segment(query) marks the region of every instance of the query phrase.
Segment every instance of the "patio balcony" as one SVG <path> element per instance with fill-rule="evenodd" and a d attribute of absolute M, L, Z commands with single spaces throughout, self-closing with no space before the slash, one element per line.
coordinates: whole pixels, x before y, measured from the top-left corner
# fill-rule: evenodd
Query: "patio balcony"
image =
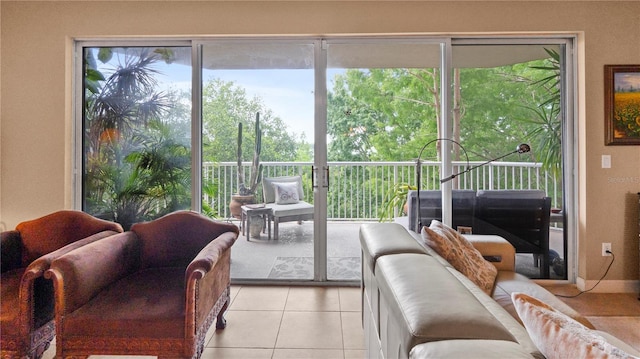
<path fill-rule="evenodd" d="M 329 179 L 327 219 L 332 221 L 353 220 L 371 221 L 380 219 L 380 210 L 384 206 L 386 194 L 393 185 L 399 183 L 416 184 L 415 162 L 329 162 Z M 560 182 L 543 170 L 540 163 L 522 162 L 493 162 L 459 176 L 452 181 L 454 189 L 490 190 L 499 189 L 529 189 L 544 190 L 552 200 L 552 207 L 561 207 L 562 197 Z M 232 194 L 237 193 L 237 162 L 223 162 L 217 163 L 205 162 L 203 166 L 203 183 L 217 185 L 216 193 L 204 194 L 204 201 L 222 218 L 230 218 L 228 205 Z M 263 177 L 272 177 L 298 175 L 302 177 L 306 201 L 313 202 L 312 176 L 312 162 L 261 162 L 264 168 Z M 440 162 L 421 161 L 421 190 L 440 190 Z M 482 163 L 478 162 L 453 162 L 453 174 Z M 249 173 L 251 162 L 244 162 L 245 173 Z M 260 187 L 255 198 L 262 199 L 262 191 Z"/>
<path fill-rule="evenodd" d="M 269 280 L 308 281 L 313 279 L 314 239 L 312 222 L 304 222 L 300 224 L 294 222 L 282 223 L 279 240 L 269 240 L 266 234 L 262 234 L 259 239 L 251 238 L 241 235 L 236 242 L 232 250 L 231 276 L 233 280 Z M 366 221 L 327 221 L 327 277 L 329 281 L 360 282 L 360 257 L 359 228 Z M 539 270 L 532 254 L 516 253 L 516 271 L 531 278 L 538 278 Z M 561 253 L 560 249 L 563 245 L 563 237 L 562 228 L 550 228 L 550 238 L 551 246 Z M 551 278 L 562 279 L 560 275 L 551 270 Z"/>
<path fill-rule="evenodd" d="M 360 277 L 360 248 L 358 236 L 359 227 L 362 223 L 379 221 L 387 192 L 396 183 L 415 184 L 415 162 L 330 162 L 327 216 L 327 275 L 329 280 L 342 281 L 358 281 Z M 305 281 L 313 279 L 314 241 L 314 227 L 312 221 L 280 223 L 279 240 L 269 240 L 266 232 L 258 238 L 248 238 L 243 235 L 237 241 L 232 252 L 231 278 L 238 280 L 274 280 Z M 563 202 L 559 185 L 537 163 L 517 162 L 495 162 L 455 178 L 453 183 L 454 189 L 542 189 L 552 198 L 552 206 L 557 207 Z M 230 197 L 237 189 L 236 162 L 218 163 L 205 163 L 203 170 L 203 183 L 213 183 L 217 185 L 217 192 L 205 194 L 204 199 L 208 206 L 216 211 L 218 218 L 225 218 L 240 225 L 239 221 L 231 217 L 228 207 Z M 312 162 L 262 162 L 264 169 L 263 177 L 298 175 L 302 176 L 306 201 L 313 202 L 313 191 L 311 178 Z M 422 189 L 435 190 L 440 189 L 439 162 L 423 161 L 421 167 Z M 532 254 L 518 254 L 516 260 L 518 271 L 526 275 L 538 272 Z M 562 253 L 564 248 L 562 229 L 553 227 L 550 233 L 551 247 Z M 455 162 L 453 168 L 454 173 L 483 162 Z M 256 197 L 262 198 L 261 188 Z M 243 164 L 248 170 L 250 163 Z"/>

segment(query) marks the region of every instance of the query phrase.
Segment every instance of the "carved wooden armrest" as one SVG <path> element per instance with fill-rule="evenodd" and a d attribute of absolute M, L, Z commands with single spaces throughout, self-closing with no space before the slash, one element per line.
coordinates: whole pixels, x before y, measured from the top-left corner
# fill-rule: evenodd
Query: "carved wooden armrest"
<path fill-rule="evenodd" d="M 230 281 L 229 275 L 230 261 L 230 251 L 231 247 L 237 238 L 238 234 L 234 232 L 227 232 L 222 234 L 203 248 L 189 265 L 186 271 L 187 304 L 186 312 L 188 312 L 186 326 L 190 331 L 195 332 L 202 326 L 207 325 L 211 317 L 211 312 L 219 302 L 221 296 L 225 293 Z M 224 320 L 220 315 L 217 319 Z"/>

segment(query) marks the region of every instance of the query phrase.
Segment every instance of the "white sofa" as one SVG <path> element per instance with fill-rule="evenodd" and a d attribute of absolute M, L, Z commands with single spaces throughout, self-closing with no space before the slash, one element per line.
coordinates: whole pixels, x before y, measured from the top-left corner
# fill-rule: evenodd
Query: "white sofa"
<path fill-rule="evenodd" d="M 515 252 L 513 246 L 499 236 L 466 236 L 483 256 L 493 258 L 492 262 L 499 271 L 491 297 L 431 249 L 420 244 L 420 234 L 409 231 L 398 223 L 372 223 L 360 226 L 360 239 L 362 250 L 362 316 L 368 358 L 545 358 L 522 324 L 511 299 L 511 293 L 525 293 L 550 305 L 560 312 L 593 330 L 593 325 L 586 319 L 551 293 L 527 278 L 514 272 Z M 640 356 L 638 351 L 607 333 L 595 331 L 610 343 L 632 355 Z"/>

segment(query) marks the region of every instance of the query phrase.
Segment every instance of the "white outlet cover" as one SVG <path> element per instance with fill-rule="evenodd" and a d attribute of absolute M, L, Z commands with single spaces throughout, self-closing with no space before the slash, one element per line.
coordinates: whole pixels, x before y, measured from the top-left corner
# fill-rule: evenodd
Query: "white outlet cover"
<path fill-rule="evenodd" d="M 608 251 L 612 251 L 612 247 L 611 243 L 602 243 L 602 256 L 611 256 L 611 254 L 606 252 L 608 249 Z"/>

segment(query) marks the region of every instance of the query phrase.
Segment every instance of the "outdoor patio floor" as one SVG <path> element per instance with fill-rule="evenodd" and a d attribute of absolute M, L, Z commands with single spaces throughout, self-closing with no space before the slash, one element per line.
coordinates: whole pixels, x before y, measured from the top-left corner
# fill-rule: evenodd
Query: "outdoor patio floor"
<path fill-rule="evenodd" d="M 267 234 L 263 233 L 260 238 L 248 238 L 241 234 L 232 249 L 231 278 L 236 279 L 311 280 L 313 276 L 313 258 L 314 254 L 313 231 L 313 221 L 306 221 L 299 224 L 295 222 L 280 223 L 278 240 L 273 238 L 269 240 Z M 360 257 L 359 228 L 364 222 L 327 222 L 327 236 L 328 280 L 359 281 L 360 277 Z"/>
<path fill-rule="evenodd" d="M 260 238 L 246 238 L 242 233 L 232 248 L 231 271 L 232 280 L 275 280 L 304 281 L 313 279 L 313 255 L 314 250 L 313 235 L 313 221 L 306 221 L 300 224 L 293 222 L 281 223 L 279 230 L 279 239 L 269 239 L 266 233 L 261 234 Z M 367 222 L 343 221 L 332 221 L 327 223 L 327 276 L 330 281 L 348 281 L 359 282 L 361 274 L 360 267 L 360 258 L 361 252 L 359 240 L 359 229 L 362 224 Z M 533 265 L 534 261 L 531 254 L 516 254 L 516 271 L 530 277 L 535 277 L 540 270 Z M 551 270 L 552 279 L 560 278 Z M 238 226 L 240 221 L 234 221 Z"/>

